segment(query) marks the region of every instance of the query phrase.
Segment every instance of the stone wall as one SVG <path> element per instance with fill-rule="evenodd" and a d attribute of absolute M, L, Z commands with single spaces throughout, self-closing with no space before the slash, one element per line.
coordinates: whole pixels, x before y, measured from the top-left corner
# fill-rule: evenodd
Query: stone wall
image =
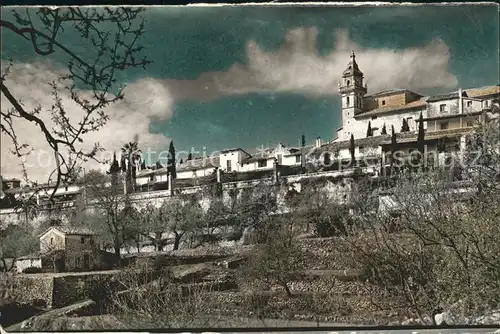
<path fill-rule="evenodd" d="M 226 205 L 230 206 L 233 201 L 242 199 L 247 195 L 254 193 L 253 188 L 258 188 L 263 184 L 268 185 L 275 184 L 271 178 L 265 178 L 263 179 L 222 183 L 222 200 Z M 299 184 L 304 179 L 319 179 L 334 176 L 340 179 L 344 178 L 349 179 L 351 171 L 343 171 L 341 172 L 323 172 L 284 177 L 280 177 L 279 184 L 283 185 L 278 195 L 278 201 L 282 202 L 283 197 L 292 184 L 295 184 L 296 191 L 300 192 L 301 188 Z M 130 198 L 133 206 L 139 209 L 149 203 L 158 207 L 162 205 L 164 201 L 169 201 L 177 196 L 170 196 L 169 191 L 152 191 L 132 194 Z M 67 210 L 72 208 L 54 210 L 50 211 L 46 210 L 40 210 L 36 217 L 29 221 L 35 228 L 43 221 L 50 219 L 67 219 Z M 5 223 L 9 224 L 18 223 L 24 219 L 24 215 L 11 209 L 0 210 L 0 220 Z M 344 193 L 350 189 L 341 189 L 339 185 L 329 182 L 325 185 L 325 189 L 342 201 Z M 203 191 L 202 187 L 177 188 L 176 193 L 183 194 L 197 194 Z M 211 197 L 203 194 L 197 198 L 199 203 L 206 210 L 210 205 Z M 91 205 L 88 208 L 89 212 L 94 211 L 96 208 Z M 285 208 L 279 208 L 284 212 L 289 211 Z M 338 194 L 342 193 L 341 198 Z M 349 181 L 344 182 L 349 184 Z"/>
<path fill-rule="evenodd" d="M 90 299 L 95 300 L 98 304 L 105 302 L 107 297 L 109 297 L 116 287 L 116 283 L 113 279 L 117 272 L 110 272 L 108 273 L 101 273 L 89 274 L 73 275 L 57 276 L 53 278 L 53 297 L 52 306 L 55 308 L 63 307 L 83 300 Z"/>

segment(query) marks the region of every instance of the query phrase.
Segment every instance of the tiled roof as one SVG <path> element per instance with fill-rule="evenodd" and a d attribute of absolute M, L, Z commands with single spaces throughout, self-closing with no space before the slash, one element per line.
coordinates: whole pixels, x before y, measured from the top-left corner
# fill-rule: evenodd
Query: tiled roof
<path fill-rule="evenodd" d="M 232 149 L 227 149 L 221 150 L 221 154 L 222 152 L 223 154 L 237 151 L 241 151 L 245 153 L 251 155 L 243 149 L 241 148 L 230 148 Z"/>
<path fill-rule="evenodd" d="M 466 89 L 467 95 L 470 97 L 479 97 L 492 95 L 499 94 L 500 96 L 500 85 L 496 85 L 494 86 L 488 86 L 476 88 Z"/>
<path fill-rule="evenodd" d="M 275 159 L 273 158 L 275 157 L 262 154 L 257 154 L 248 158 L 243 161 L 243 164 L 248 163 L 255 162 L 260 160 L 264 160 Z"/>
<path fill-rule="evenodd" d="M 36 253 L 33 253 L 19 257 L 18 256 L 17 260 L 24 260 L 39 259 L 40 257 L 40 253 L 38 252 L 34 252 Z"/>
<path fill-rule="evenodd" d="M 161 168 L 153 170 L 144 170 L 137 173 L 136 177 L 144 177 L 152 175 L 157 175 L 166 174 L 168 170 L 168 168 L 166 167 L 162 167 L 164 168 Z"/>
<path fill-rule="evenodd" d="M 407 111 L 411 109 L 416 109 L 423 108 L 426 106 L 426 102 L 425 98 L 422 98 L 422 99 L 411 102 L 404 105 L 398 106 L 391 106 L 380 108 L 375 109 L 364 112 L 357 115 L 354 117 L 368 117 L 381 114 L 388 113 L 396 111 Z"/>
<path fill-rule="evenodd" d="M 457 129 L 439 130 L 425 133 L 425 140 L 430 140 L 449 137 L 453 137 L 460 134 L 469 133 L 474 130 L 470 128 L 459 128 Z M 407 132 L 405 133 L 396 133 L 397 143 L 404 143 L 413 142 L 417 140 L 417 132 Z M 391 144 L 391 140 L 389 135 L 389 138 L 381 142 L 382 145 L 386 145 Z"/>
<path fill-rule="evenodd" d="M 363 112 L 355 116 L 356 118 L 369 117 L 386 113 L 401 111 L 408 111 L 411 109 L 417 109 L 425 107 L 427 102 L 439 101 L 440 100 L 458 98 L 458 91 L 429 97 L 422 97 L 421 99 L 399 106 L 391 106 L 369 110 L 370 111 Z M 477 88 L 466 89 L 462 90 L 464 97 L 469 97 L 474 98 L 499 94 L 500 96 L 500 85 L 488 86 Z M 372 96 L 378 96 L 386 94 L 392 94 L 409 90 L 399 89 L 394 89 L 381 92 L 371 95 Z"/>
<path fill-rule="evenodd" d="M 390 90 L 386 90 L 369 95 L 365 96 L 366 97 L 376 97 L 389 95 L 398 94 L 406 92 L 409 92 L 413 94 L 421 96 L 420 94 L 410 91 L 406 89 L 388 89 Z"/>
<path fill-rule="evenodd" d="M 459 92 L 457 91 L 453 92 L 443 94 L 435 95 L 434 95 L 428 98 L 427 101 L 428 102 L 435 102 L 445 100 L 458 99 L 459 97 Z M 468 97 L 468 95 L 466 91 L 462 91 L 462 97 Z"/>
<path fill-rule="evenodd" d="M 78 226 L 64 225 L 60 225 L 62 226 L 52 226 L 47 229 L 41 234 L 39 235 L 41 236 L 46 233 L 51 229 L 55 229 L 67 235 L 93 235 L 97 234 L 90 229 L 86 227 Z"/>
<path fill-rule="evenodd" d="M 185 162 L 177 166 L 176 170 L 177 172 L 182 171 L 186 171 L 202 169 L 209 168 L 215 168 L 220 166 L 220 160 L 218 156 L 213 156 L 215 157 L 209 157 L 194 159 Z"/>

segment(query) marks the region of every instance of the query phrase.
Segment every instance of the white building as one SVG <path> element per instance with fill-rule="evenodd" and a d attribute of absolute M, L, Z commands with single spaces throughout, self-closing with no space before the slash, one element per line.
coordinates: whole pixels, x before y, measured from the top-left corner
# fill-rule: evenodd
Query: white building
<path fill-rule="evenodd" d="M 417 93 L 404 89 L 393 89 L 367 95 L 367 85 L 363 83 L 364 77 L 356 61 L 354 52 L 352 52 L 346 69 L 339 84 L 339 91 L 341 95 L 341 126 L 337 131 L 335 141 L 345 141 L 350 139 L 351 135 L 356 139 L 367 137 L 369 124 L 373 132 L 373 136 L 382 135 L 384 126 L 386 134 L 390 134 L 393 126 L 396 133 L 401 133 L 404 120 L 408 124 L 409 132 L 416 132 L 418 128 L 418 120 L 421 113 L 425 120 L 424 127 L 427 132 L 468 127 L 472 127 L 480 121 L 479 116 L 490 108 L 494 99 L 500 97 L 500 85 L 459 90 L 451 93 L 432 96 L 423 96 Z"/>

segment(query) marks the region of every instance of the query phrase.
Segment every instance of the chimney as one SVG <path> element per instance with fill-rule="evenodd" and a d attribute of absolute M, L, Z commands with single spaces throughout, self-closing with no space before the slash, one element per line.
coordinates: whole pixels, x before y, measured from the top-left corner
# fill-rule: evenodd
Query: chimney
<path fill-rule="evenodd" d="M 317 137 L 316 142 L 316 148 L 322 147 L 321 146 L 321 138 L 319 137 Z"/>
<path fill-rule="evenodd" d="M 459 113 L 462 114 L 463 114 L 463 104 L 462 89 L 460 88 L 458 92 L 459 92 Z"/>

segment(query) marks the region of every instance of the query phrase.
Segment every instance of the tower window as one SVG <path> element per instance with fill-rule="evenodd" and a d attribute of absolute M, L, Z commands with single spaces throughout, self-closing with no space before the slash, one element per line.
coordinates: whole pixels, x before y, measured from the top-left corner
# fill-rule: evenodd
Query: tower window
<path fill-rule="evenodd" d="M 347 80 L 347 84 L 349 87 L 350 83 L 350 80 Z"/>
<path fill-rule="evenodd" d="M 382 100 L 382 105 L 385 105 L 386 101 L 385 103 L 385 100 Z"/>
<path fill-rule="evenodd" d="M 351 106 L 350 105 L 350 99 L 348 96 L 346 99 L 347 107 Z"/>
<path fill-rule="evenodd" d="M 349 66 L 349 70 L 353 69 L 352 68 L 352 66 Z"/>

